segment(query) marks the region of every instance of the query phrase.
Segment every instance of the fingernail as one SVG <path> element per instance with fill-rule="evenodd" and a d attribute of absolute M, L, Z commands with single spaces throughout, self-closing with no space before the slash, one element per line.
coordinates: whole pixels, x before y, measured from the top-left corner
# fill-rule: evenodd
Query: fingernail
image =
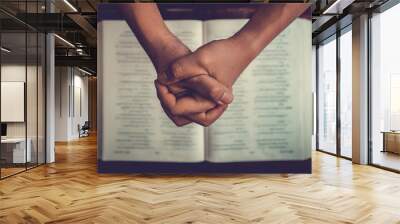
<path fill-rule="evenodd" d="M 233 95 L 230 93 L 224 92 L 224 93 L 221 98 L 219 102 L 217 103 L 222 102 L 222 104 L 230 104 L 233 100 Z"/>

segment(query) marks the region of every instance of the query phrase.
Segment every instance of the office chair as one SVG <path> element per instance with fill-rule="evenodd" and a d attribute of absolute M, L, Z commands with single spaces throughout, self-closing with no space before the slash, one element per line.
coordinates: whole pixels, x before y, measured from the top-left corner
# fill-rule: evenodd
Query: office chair
<path fill-rule="evenodd" d="M 79 133 L 79 138 L 82 137 L 87 137 L 89 134 L 90 124 L 89 126 L 89 121 L 85 121 L 85 122 L 80 128 L 80 125 L 78 125 Z"/>

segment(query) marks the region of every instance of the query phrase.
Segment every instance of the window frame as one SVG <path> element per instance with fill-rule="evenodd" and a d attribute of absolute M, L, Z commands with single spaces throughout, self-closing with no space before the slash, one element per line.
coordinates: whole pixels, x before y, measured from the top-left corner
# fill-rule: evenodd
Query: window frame
<path fill-rule="evenodd" d="M 341 150 L 341 121 L 340 114 L 341 110 L 340 106 L 341 100 L 340 94 L 341 78 L 341 71 L 340 62 L 341 58 L 340 51 L 340 37 L 348 32 L 352 32 L 352 23 L 350 23 L 343 27 L 344 28 L 338 29 L 335 33 L 320 41 L 316 45 L 316 106 L 316 151 L 322 152 L 328 154 L 349 160 L 353 158 L 342 155 Z M 319 52 L 318 50 L 321 44 L 325 44 L 331 41 L 336 41 L 336 152 L 334 153 L 328 151 L 320 148 L 319 137 L 319 97 L 320 93 L 319 82 L 320 75 L 319 70 Z"/>

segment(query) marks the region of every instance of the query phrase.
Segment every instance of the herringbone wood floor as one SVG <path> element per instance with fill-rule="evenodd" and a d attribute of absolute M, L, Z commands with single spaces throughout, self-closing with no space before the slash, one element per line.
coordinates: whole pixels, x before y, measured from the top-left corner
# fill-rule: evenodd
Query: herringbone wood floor
<path fill-rule="evenodd" d="M 336 158 L 332 156 L 316 152 L 313 156 L 313 175 L 226 175 L 182 176 L 132 175 L 100 175 L 96 173 L 96 144 L 94 136 L 83 140 L 64 144 L 57 144 L 57 163 L 40 167 L 7 179 L 0 181 L 0 223 L 173 223 L 342 223 L 400 223 L 400 175 L 368 166 L 352 165 L 350 161 Z"/>

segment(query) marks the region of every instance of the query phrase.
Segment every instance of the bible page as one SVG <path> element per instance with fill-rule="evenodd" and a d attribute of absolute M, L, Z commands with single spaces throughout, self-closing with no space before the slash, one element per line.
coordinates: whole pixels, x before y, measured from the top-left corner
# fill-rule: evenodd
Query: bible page
<path fill-rule="evenodd" d="M 291 24 L 270 43 L 246 69 L 233 86 L 234 94 L 234 100 L 222 117 L 206 130 L 207 146 L 206 160 L 213 162 L 277 161 L 302 160 L 310 158 L 311 150 L 311 111 L 312 107 L 311 76 L 311 22 L 304 19 L 297 19 Z M 210 20 L 203 23 L 206 42 L 230 37 L 246 24 L 247 19 L 233 19 L 229 20 Z"/>
<path fill-rule="evenodd" d="M 101 91 L 102 100 L 99 104 L 102 115 L 100 141 L 103 161 L 145 161 L 168 162 L 199 162 L 204 161 L 204 127 L 192 124 L 182 127 L 176 127 L 163 111 L 157 96 L 153 81 L 157 78 L 157 74 L 150 60 L 127 23 L 121 20 L 106 20 L 98 24 L 100 32 L 99 42 L 100 52 L 98 69 L 101 73 L 99 79 L 99 91 Z M 193 20 L 166 21 L 168 28 L 191 49 L 195 50 L 202 42 L 202 22 Z"/>

